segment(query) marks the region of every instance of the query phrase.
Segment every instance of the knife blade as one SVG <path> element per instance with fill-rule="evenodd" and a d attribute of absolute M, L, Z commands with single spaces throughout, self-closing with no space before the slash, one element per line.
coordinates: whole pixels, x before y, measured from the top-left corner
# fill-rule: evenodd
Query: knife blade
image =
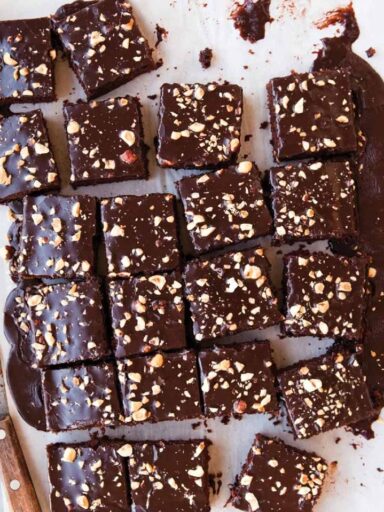
<path fill-rule="evenodd" d="M 9 512 L 41 512 L 41 510 L 31 478 L 19 441 L 10 416 L 6 394 L 4 376 L 0 361 L 0 472 L 2 483 L 2 489 L 4 493 L 8 507 Z"/>

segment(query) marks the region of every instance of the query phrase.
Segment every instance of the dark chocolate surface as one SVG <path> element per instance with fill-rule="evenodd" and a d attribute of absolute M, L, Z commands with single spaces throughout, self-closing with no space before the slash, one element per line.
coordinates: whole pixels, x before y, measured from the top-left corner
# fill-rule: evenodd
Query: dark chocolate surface
<path fill-rule="evenodd" d="M 70 6 L 66 9 L 60 8 L 53 18 L 54 27 L 59 36 L 62 45 L 69 58 L 71 66 L 76 74 L 88 98 L 91 99 L 106 93 L 143 73 L 154 69 L 154 64 L 148 43 L 141 32 L 132 13 L 132 9 L 129 3 L 118 0 L 102 0 L 95 3 L 78 2 L 75 6 Z"/>
<path fill-rule="evenodd" d="M 231 503 L 238 509 L 248 512 L 311 512 L 319 499 L 328 468 L 326 462 L 320 457 L 315 454 L 294 448 L 275 438 L 269 438 L 258 434 L 250 451 L 239 478 L 232 491 Z"/>
<path fill-rule="evenodd" d="M 229 253 L 216 258 L 195 260 L 187 264 L 184 275 L 187 299 L 190 304 L 195 339 L 199 342 L 217 338 L 243 331 L 264 328 L 278 323 L 282 318 L 277 306 L 277 299 L 271 287 L 269 276 L 269 263 L 265 256 L 263 248 L 256 248 L 245 251 Z"/>
<path fill-rule="evenodd" d="M 42 382 L 47 424 L 47 429 L 53 431 L 60 431 L 78 429 L 82 429 L 114 425 L 119 421 L 120 408 L 116 385 L 114 365 L 108 363 L 99 363 L 101 364 L 59 369 L 42 370 Z"/>
<path fill-rule="evenodd" d="M 101 211 L 108 266 L 108 276 L 113 277 L 119 276 L 126 277 L 134 274 L 173 270 L 179 265 L 178 241 L 175 216 L 175 200 L 172 194 L 151 194 L 142 196 L 124 196 L 101 200 Z"/>
<path fill-rule="evenodd" d="M 96 233 L 96 200 L 90 197 L 82 196 L 40 196 L 36 197 L 25 197 L 23 204 L 23 219 L 19 254 L 18 259 L 18 271 L 23 278 L 43 277 L 50 278 L 83 279 L 90 276 L 94 271 L 93 239 Z"/>
<path fill-rule="evenodd" d="M 24 359 L 29 360 L 41 367 L 102 359 L 110 354 L 105 325 L 101 294 L 98 281 L 93 281 L 48 285 L 40 285 L 28 287 L 21 299 L 24 303 L 25 312 L 16 316 L 15 321 L 20 322 L 20 329 L 28 339 L 24 345 L 29 344 L 26 348 L 32 355 L 24 354 Z"/>
<path fill-rule="evenodd" d="M 118 361 L 118 375 L 123 401 L 124 412 L 126 417 L 126 423 L 133 423 L 155 422 L 169 420 L 175 421 L 200 417 L 201 413 L 196 356 L 193 351 L 183 351 L 176 353 L 159 353 L 145 357 L 139 357 Z"/>
<path fill-rule="evenodd" d="M 181 442 L 132 443 L 132 455 L 129 461 L 130 480 L 133 509 L 138 512 L 168 512 L 172 510 L 179 512 L 210 512 L 209 504 L 208 453 L 208 442 L 204 440 L 197 441 Z"/>
<path fill-rule="evenodd" d="M 234 21 L 235 28 L 239 31 L 242 38 L 252 43 L 257 42 L 265 37 L 265 25 L 273 20 L 270 15 L 270 6 L 271 0 L 244 0 L 240 2 L 235 2 L 234 8 L 231 13 L 231 16 Z"/>
<path fill-rule="evenodd" d="M 129 96 L 99 101 L 94 100 L 90 103 L 80 102 L 74 104 L 64 103 L 64 109 L 71 164 L 71 174 L 70 181 L 75 186 L 133 179 L 146 178 L 147 173 L 146 147 L 144 142 L 140 106 L 137 99 Z"/>
<path fill-rule="evenodd" d="M 213 250 L 268 234 L 271 229 L 271 217 L 264 201 L 259 172 L 254 163 L 247 161 L 243 161 L 236 166 L 195 177 L 187 177 L 178 182 L 178 186 L 183 205 L 189 233 L 195 249 L 199 253 Z"/>
<path fill-rule="evenodd" d="M 53 63 L 56 58 L 56 52 L 52 47 L 50 19 L 46 17 L 33 19 L 0 21 L 0 105 L 6 105 L 19 102 L 26 103 L 49 102 L 55 100 L 53 68 Z"/>
<path fill-rule="evenodd" d="M 274 154 L 276 160 L 279 161 L 296 158 L 314 157 L 320 155 L 331 155 L 351 152 L 357 150 L 357 141 L 355 123 L 355 117 L 350 80 L 347 71 L 343 70 L 327 71 L 305 74 L 293 74 L 285 77 L 272 79 L 267 86 Z"/>
<path fill-rule="evenodd" d="M 354 178 L 348 161 L 328 162 L 322 162 L 318 161 L 306 164 L 289 165 L 272 169 L 270 175 L 272 203 L 274 218 L 274 242 L 278 244 L 300 241 L 311 241 L 325 239 L 334 239 L 339 240 L 357 237 L 356 213 L 356 194 Z"/>
<path fill-rule="evenodd" d="M 284 259 L 285 264 L 286 298 L 286 318 L 284 324 L 286 333 L 290 336 L 309 336 L 341 338 L 352 340 L 362 340 L 364 333 L 364 316 L 367 304 L 366 295 L 367 259 L 363 257 L 348 258 L 319 252 L 311 253 L 303 251 L 289 254 Z"/>
<path fill-rule="evenodd" d="M 150 276 L 135 277 L 127 279 L 110 281 L 108 291 L 112 323 L 114 351 L 117 358 L 125 357 L 137 354 L 144 354 L 159 349 L 166 350 L 181 349 L 186 347 L 185 324 L 185 316 L 181 276 L 179 272 L 174 272 L 169 274 L 157 274 Z"/>
<path fill-rule="evenodd" d="M 47 447 L 49 470 L 50 488 L 51 510 L 55 512 L 82 512 L 86 510 L 105 512 L 121 512 L 130 510 L 129 505 L 127 484 L 128 478 L 128 473 L 125 459 L 118 452 L 124 453 L 122 442 L 102 441 L 97 444 L 93 443 L 75 444 L 54 444 Z"/>
<path fill-rule="evenodd" d="M 214 416 L 250 413 L 276 413 L 278 409 L 274 380 L 273 364 L 271 350 L 269 342 L 255 342 L 251 343 L 240 343 L 230 346 L 215 346 L 214 348 L 200 351 L 198 356 L 204 405 L 204 412 L 206 416 Z"/>
<path fill-rule="evenodd" d="M 351 424 L 372 416 L 374 412 L 363 373 L 355 354 L 344 351 L 340 351 L 306 361 L 302 361 L 279 372 L 278 379 L 288 413 L 289 419 L 297 438 L 308 438 L 323 432 Z"/>
<path fill-rule="evenodd" d="M 41 381 L 41 371 L 24 362 L 19 355 L 16 347 L 13 347 L 8 358 L 7 367 L 7 381 L 17 410 L 26 423 L 41 431 L 47 430 L 42 388 Z"/>
<path fill-rule="evenodd" d="M 60 189 L 60 182 L 55 162 L 51 151 L 45 122 L 41 110 L 36 110 L 6 117 L 0 120 L 0 203 L 5 203 L 15 199 L 21 198 L 26 195 L 39 193 L 45 191 L 56 190 Z M 1 71 L 0 73 L 0 85 L 1 83 Z"/>
<path fill-rule="evenodd" d="M 227 166 L 235 161 L 240 148 L 240 138 L 243 102 L 243 96 L 242 89 L 237 85 L 212 83 L 208 84 L 173 84 L 163 84 L 161 90 L 159 118 L 157 159 L 160 166 L 176 168 L 218 168 Z"/>

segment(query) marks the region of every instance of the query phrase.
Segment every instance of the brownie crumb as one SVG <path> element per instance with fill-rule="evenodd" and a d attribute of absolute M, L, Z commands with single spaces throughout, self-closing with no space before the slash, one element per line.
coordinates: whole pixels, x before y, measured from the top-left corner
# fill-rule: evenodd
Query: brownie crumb
<path fill-rule="evenodd" d="M 155 44 L 156 49 L 157 48 L 161 42 L 165 40 L 166 39 L 168 35 L 168 31 L 164 28 L 157 24 L 156 25 L 156 32 L 157 40 Z"/>
<path fill-rule="evenodd" d="M 373 57 L 376 53 L 376 49 L 372 47 L 370 47 L 370 48 L 366 50 L 366 54 L 368 58 L 369 58 Z"/>
<path fill-rule="evenodd" d="M 156 94 L 151 94 L 153 95 L 148 95 L 147 98 L 151 100 L 155 100 L 156 99 L 158 95 Z"/>
<path fill-rule="evenodd" d="M 211 65 L 212 60 L 213 56 L 213 50 L 209 48 L 204 48 L 206 49 L 200 51 L 199 56 L 199 61 L 203 69 L 208 69 Z"/>
<path fill-rule="evenodd" d="M 264 130 L 265 128 L 266 130 L 269 125 L 268 121 L 264 121 L 261 123 L 260 124 L 259 128 L 263 130 Z"/>
<path fill-rule="evenodd" d="M 252 138 L 253 135 L 251 134 L 246 134 L 244 138 L 245 142 L 249 142 Z"/>
<path fill-rule="evenodd" d="M 254 0 L 246 0 L 242 2 L 235 1 L 234 7 L 231 13 L 231 16 L 234 22 L 235 28 L 239 31 L 242 38 L 252 43 L 257 42 L 265 37 L 265 24 L 273 21 L 269 12 L 271 0 L 259 0 L 258 2 L 254 2 Z"/>

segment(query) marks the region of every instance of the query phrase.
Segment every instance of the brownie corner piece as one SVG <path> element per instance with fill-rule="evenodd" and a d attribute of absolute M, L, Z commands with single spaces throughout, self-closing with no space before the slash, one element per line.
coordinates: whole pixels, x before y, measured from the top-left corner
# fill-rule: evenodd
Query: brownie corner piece
<path fill-rule="evenodd" d="M 337 428 L 356 423 L 373 415 L 374 411 L 362 369 L 355 354 L 346 350 L 336 350 L 317 358 L 301 361 L 287 368 L 281 370 L 278 375 L 278 380 L 287 411 L 289 421 L 296 436 L 303 439 Z"/>
<path fill-rule="evenodd" d="M 301 74 L 294 74 L 279 78 L 272 79 L 267 86 L 274 154 L 276 161 L 319 156 L 328 156 L 356 151 L 357 147 L 357 137 L 353 99 L 349 75 L 346 70 L 340 69 Z"/>
<path fill-rule="evenodd" d="M 231 345 L 217 345 L 212 348 L 200 350 L 198 354 L 198 361 L 200 370 L 201 386 L 205 415 L 209 417 L 239 415 L 257 413 L 268 413 L 276 416 L 278 409 L 278 404 L 276 396 L 274 366 L 269 342 L 248 342 Z"/>
<path fill-rule="evenodd" d="M 117 512 L 130 509 L 128 486 L 128 472 L 125 457 L 120 455 L 123 451 L 124 446 L 120 441 L 101 440 L 96 442 L 66 444 L 62 443 L 47 445 L 51 509 L 57 512 L 92 510 L 101 510 L 111 512 Z"/>
<path fill-rule="evenodd" d="M 243 104 L 243 92 L 239 85 L 211 83 L 207 84 L 166 84 L 162 85 L 160 98 L 157 159 L 160 166 L 178 169 L 186 168 L 207 169 L 216 169 L 227 166 L 236 161 L 240 148 L 240 140 Z"/>
<path fill-rule="evenodd" d="M 30 112 L 25 112 L 4 117 L 0 121 L 0 204 L 23 198 L 25 196 L 51 191 L 60 190 L 60 181 L 50 144 L 46 124 L 41 110 L 35 110 Z"/>
<path fill-rule="evenodd" d="M 71 174 L 70 181 L 74 187 L 135 179 L 144 179 L 148 177 L 147 147 L 144 141 L 144 137 L 140 104 L 137 98 L 126 96 L 99 101 L 94 100 L 89 103 L 81 101 L 74 103 L 64 102 L 64 112 L 71 165 Z"/>
<path fill-rule="evenodd" d="M 18 262 L 18 271 L 25 279 L 36 278 L 60 278 L 80 280 L 91 276 L 94 272 L 94 256 L 93 241 L 96 234 L 96 199 L 88 196 L 60 196 L 48 195 L 46 196 L 33 196 L 25 197 L 23 203 L 23 215 Z"/>
<path fill-rule="evenodd" d="M 274 243 L 278 245 L 300 241 L 333 240 L 351 240 L 357 238 L 357 201 L 355 180 L 348 161 L 316 161 L 309 163 L 290 164 L 282 167 L 275 167 L 269 171 L 271 189 L 272 205 L 274 221 Z"/>
<path fill-rule="evenodd" d="M 126 83 L 141 74 L 155 69 L 155 64 L 152 57 L 152 51 L 140 30 L 130 4 L 119 0 L 101 0 L 88 5 L 75 3 L 75 7 L 60 8 L 53 18 L 53 26 L 69 59 L 72 68 L 80 82 L 89 100 L 102 95 Z"/>
<path fill-rule="evenodd" d="M 339 339 L 362 340 L 365 329 L 364 316 L 367 303 L 367 294 L 366 287 L 367 283 L 368 259 L 364 256 L 351 258 L 320 252 L 310 253 L 306 251 L 290 253 L 284 257 L 284 271 L 286 295 L 286 317 L 284 323 L 284 330 L 288 336 L 315 336 L 320 338 L 329 337 Z"/>
<path fill-rule="evenodd" d="M 42 373 L 42 385 L 47 429 L 53 432 L 111 426 L 118 425 L 120 418 L 120 406 L 116 382 L 116 374 L 113 363 L 101 363 L 74 367 L 44 369 Z"/>
<path fill-rule="evenodd" d="M 105 199 L 101 200 L 101 213 L 109 277 L 127 277 L 137 274 L 149 274 L 174 270 L 179 266 L 180 260 L 178 237 L 176 222 L 175 197 L 171 194 L 154 193 L 141 196 L 124 196 Z"/>
<path fill-rule="evenodd" d="M 249 161 L 242 161 L 237 165 L 199 176 L 186 177 L 178 182 L 178 188 L 183 205 L 188 231 L 196 252 L 202 253 L 249 240 L 269 234 L 272 226 L 272 220 L 264 199 L 260 173 L 255 164 Z"/>
<path fill-rule="evenodd" d="M 15 103 L 29 103 L 50 102 L 56 99 L 54 88 L 54 62 L 57 52 L 53 49 L 51 37 L 51 25 L 48 17 L 31 19 L 0 21 L 0 105 L 9 105 Z"/>
<path fill-rule="evenodd" d="M 159 352 L 155 354 L 127 359 L 118 361 L 118 377 L 126 423 L 129 424 L 166 421 L 178 421 L 188 419 L 199 418 L 202 414 L 201 409 L 196 357 L 195 352 L 188 350 L 171 353 Z"/>
<path fill-rule="evenodd" d="M 164 351 L 186 348 L 185 319 L 185 312 L 180 271 L 175 272 L 111 280 L 108 285 L 108 295 L 112 328 L 112 340 L 115 356 L 121 358 L 139 354 L 146 354 L 160 349 Z"/>
<path fill-rule="evenodd" d="M 278 324 L 282 319 L 278 306 L 278 301 L 271 284 L 269 275 L 270 271 L 270 265 L 261 247 L 242 251 L 232 252 L 213 258 L 204 258 L 193 260 L 187 264 L 184 273 L 185 290 L 191 313 L 195 338 L 197 342 L 207 341 L 244 331 L 259 329 Z"/>
<path fill-rule="evenodd" d="M 235 508 L 248 512 L 267 512 L 272 511 L 299 512 L 312 512 L 321 495 L 323 485 L 328 472 L 328 466 L 325 460 L 314 453 L 303 451 L 286 444 L 280 439 L 267 437 L 261 434 L 257 434 L 246 461 L 238 478 L 232 489 L 230 502 Z"/>
<path fill-rule="evenodd" d="M 164 512 L 171 509 L 177 510 L 177 512 L 210 512 L 209 497 L 209 474 L 208 470 L 209 458 L 208 448 L 209 442 L 205 440 L 192 440 L 190 441 L 176 441 L 138 442 L 132 443 L 132 453 L 129 467 L 132 504 L 134 509 L 149 512 Z"/>

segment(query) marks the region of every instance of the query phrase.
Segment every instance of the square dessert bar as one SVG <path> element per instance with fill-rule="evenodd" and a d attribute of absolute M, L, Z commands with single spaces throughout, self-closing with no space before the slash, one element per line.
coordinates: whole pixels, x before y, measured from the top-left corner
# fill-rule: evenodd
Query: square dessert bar
<path fill-rule="evenodd" d="M 139 101 L 135 98 L 127 96 L 100 101 L 95 100 L 90 103 L 80 101 L 74 104 L 66 102 L 64 106 L 64 111 L 71 164 L 71 174 L 70 181 L 74 187 L 108 182 L 147 178 L 147 148 L 143 139 L 143 128 Z"/>
<path fill-rule="evenodd" d="M 22 198 L 27 195 L 60 189 L 60 181 L 50 145 L 45 121 L 40 110 L 5 117 L 0 120 L 0 203 L 5 203 L 13 200 Z"/>
<path fill-rule="evenodd" d="M 176 222 L 175 201 L 174 195 L 157 193 L 140 196 L 126 196 L 104 199 L 101 203 L 101 213 L 108 266 L 108 276 L 113 277 L 127 277 L 135 274 L 174 270 L 180 263 Z"/>
<path fill-rule="evenodd" d="M 169 442 L 156 442 L 132 443 L 132 454 L 129 459 L 129 466 L 131 495 L 133 510 L 144 512 L 168 512 L 172 510 L 179 512 L 210 512 L 208 466 L 209 461 L 208 446 L 209 442 L 205 440 L 194 440 L 186 442 L 177 441 Z"/>
<path fill-rule="evenodd" d="M 82 86 L 88 99 L 102 95 L 142 74 L 155 68 L 151 50 L 147 41 L 143 36 L 134 18 L 130 4 L 119 0 L 102 0 L 88 4 L 81 2 L 64 6 L 58 10 L 53 18 L 53 26 L 59 37 L 65 53 L 68 55 L 71 66 Z"/>
<path fill-rule="evenodd" d="M 126 461 L 123 457 L 125 453 L 123 442 L 102 440 L 98 442 L 92 441 L 88 443 L 74 444 L 54 444 L 47 447 L 50 486 L 50 494 L 51 510 L 55 512 L 81 512 L 85 510 L 105 512 L 118 512 L 130 510 L 128 495 L 128 473 Z"/>
<path fill-rule="evenodd" d="M 101 293 L 99 283 L 95 280 L 90 280 L 85 282 L 56 284 L 52 285 L 38 285 L 26 288 L 23 300 L 27 315 L 24 321 L 28 328 L 30 349 L 38 366 L 42 367 L 86 361 L 94 361 L 108 356 L 111 352 L 107 339 Z"/>
<path fill-rule="evenodd" d="M 58 369 L 42 370 L 42 385 L 46 417 L 47 429 L 55 432 L 78 429 L 83 429 L 110 426 L 116 425 L 119 421 L 120 409 L 119 399 L 116 384 L 116 378 L 114 366 L 109 363 L 101 363 L 93 365 Z"/>
<path fill-rule="evenodd" d="M 212 416 L 251 413 L 266 413 L 275 414 L 278 410 L 278 405 L 274 383 L 275 379 L 271 350 L 269 342 L 255 342 L 253 343 L 240 343 L 231 346 L 225 345 L 216 346 L 213 348 L 200 351 L 198 357 L 201 379 L 201 386 L 204 404 L 204 412 L 206 416 Z"/>
<path fill-rule="evenodd" d="M 285 77 L 272 79 L 267 86 L 274 153 L 275 159 L 279 161 L 297 158 L 315 157 L 320 155 L 324 156 L 352 152 L 357 149 L 354 107 L 349 76 L 346 70 L 325 70 L 325 71 L 303 74 L 293 74 Z"/>
<path fill-rule="evenodd" d="M 164 84 L 161 89 L 159 119 L 157 160 L 160 166 L 176 168 L 218 168 L 227 166 L 236 161 L 240 148 L 240 138 L 243 103 L 243 94 L 240 86 L 229 84 L 177 84 Z"/>
<path fill-rule="evenodd" d="M 348 161 L 331 162 L 318 162 L 284 166 L 270 170 L 271 193 L 275 232 L 273 241 L 277 244 L 292 243 L 298 241 L 312 241 L 324 239 L 334 239 L 338 240 L 349 239 L 357 236 L 356 188 L 354 178 Z"/>
<path fill-rule="evenodd" d="M 24 278 L 60 278 L 80 280 L 90 276 L 94 271 L 94 262 L 93 239 L 96 234 L 96 199 L 85 196 L 53 196 L 24 197 L 19 260 L 19 273 Z"/>
<path fill-rule="evenodd" d="M 132 355 L 148 353 L 158 349 L 167 350 L 181 349 L 186 347 L 185 322 L 185 315 L 181 276 L 179 272 L 174 272 L 169 274 L 158 274 L 110 281 L 108 285 L 108 293 L 113 334 L 114 353 L 117 358 L 127 357 Z"/>
<path fill-rule="evenodd" d="M 287 410 L 289 419 L 295 434 L 299 438 L 308 438 L 317 434 L 354 423 L 371 416 L 373 411 L 371 400 L 362 370 L 355 354 L 344 351 L 335 351 L 327 355 L 298 363 L 282 370 L 278 375 L 278 379 Z"/>
<path fill-rule="evenodd" d="M 233 506 L 246 512 L 311 512 L 319 499 L 328 470 L 328 464 L 318 455 L 294 448 L 275 438 L 268 438 L 258 433 L 237 481 L 233 487 L 230 501 Z"/>
<path fill-rule="evenodd" d="M 54 90 L 54 61 L 56 57 L 56 51 L 52 48 L 51 31 L 51 25 L 48 17 L 34 19 L 20 20 L 9 20 L 0 22 L 0 105 L 6 105 L 14 103 L 33 103 L 54 101 L 56 98 Z"/>
<path fill-rule="evenodd" d="M 278 309 L 277 299 L 272 289 L 269 277 L 270 266 L 262 248 L 256 248 L 240 252 L 228 253 L 216 258 L 195 260 L 187 265 L 184 274 L 186 297 L 189 302 L 193 323 L 193 328 L 196 341 L 206 341 L 243 331 L 264 328 L 279 323 L 282 317 Z"/>
<path fill-rule="evenodd" d="M 196 355 L 191 351 L 182 351 L 177 353 L 158 353 L 154 355 L 123 360 L 118 362 L 118 374 L 126 423 L 133 423 L 156 422 L 169 420 L 176 421 L 201 417 L 201 410 Z"/>
<path fill-rule="evenodd" d="M 366 307 L 367 259 L 363 257 L 348 258 L 320 252 L 309 253 L 305 251 L 288 254 L 284 258 L 284 266 L 286 293 L 286 318 L 283 325 L 288 336 L 308 336 L 342 338 L 350 340 L 361 340 L 364 333 L 364 315 Z"/>
<path fill-rule="evenodd" d="M 243 161 L 236 166 L 195 177 L 187 177 L 178 182 L 178 186 L 184 209 L 188 230 L 196 252 L 201 253 L 269 234 L 272 226 L 271 217 L 264 200 L 262 187 L 260 181 L 260 174 L 255 164 L 248 161 Z"/>

